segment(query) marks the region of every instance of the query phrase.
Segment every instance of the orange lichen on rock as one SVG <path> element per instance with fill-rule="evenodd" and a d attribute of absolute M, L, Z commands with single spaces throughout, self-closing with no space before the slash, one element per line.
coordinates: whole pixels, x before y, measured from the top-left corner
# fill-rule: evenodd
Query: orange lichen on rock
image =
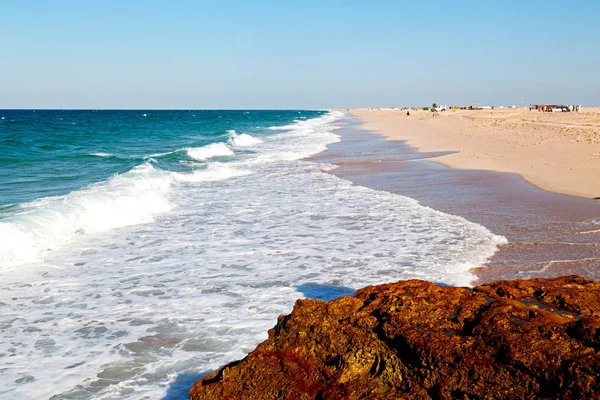
<path fill-rule="evenodd" d="M 361 289 L 352 297 L 343 297 L 327 302 L 315 300 L 299 300 L 290 315 L 280 317 L 276 326 L 269 331 L 269 338 L 242 360 L 228 365 L 197 382 L 190 392 L 191 399 L 383 399 L 568 398 L 600 398 L 600 283 L 572 276 L 563 278 L 497 282 L 473 288 L 445 287 L 418 280 L 404 281 Z"/>

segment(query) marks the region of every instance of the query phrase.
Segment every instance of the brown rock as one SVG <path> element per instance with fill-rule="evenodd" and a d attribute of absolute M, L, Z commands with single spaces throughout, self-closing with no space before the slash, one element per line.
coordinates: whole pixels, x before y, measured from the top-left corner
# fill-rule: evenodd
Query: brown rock
<path fill-rule="evenodd" d="M 269 331 L 269 338 L 242 360 L 228 365 L 197 382 L 190 392 L 191 399 L 446 399 L 600 398 L 600 283 L 572 276 L 563 278 L 497 282 L 473 288 L 443 287 L 422 281 L 414 280 L 369 287 L 359 290 L 354 297 L 342 297 L 332 301 L 298 300 L 291 315 L 279 317 L 277 325 Z"/>

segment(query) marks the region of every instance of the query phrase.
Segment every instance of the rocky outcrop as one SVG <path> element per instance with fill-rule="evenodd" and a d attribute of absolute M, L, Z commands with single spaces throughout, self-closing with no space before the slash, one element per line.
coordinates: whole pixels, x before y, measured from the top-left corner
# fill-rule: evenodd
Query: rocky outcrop
<path fill-rule="evenodd" d="M 191 391 L 191 399 L 441 399 L 600 398 L 600 283 L 573 276 L 564 278 L 498 282 L 473 288 L 445 287 L 422 281 L 412 280 L 364 288 L 351 297 L 342 297 L 332 301 L 298 300 L 291 315 L 280 316 L 276 326 L 269 331 L 269 338 L 242 360 L 228 365 L 197 382 Z"/>

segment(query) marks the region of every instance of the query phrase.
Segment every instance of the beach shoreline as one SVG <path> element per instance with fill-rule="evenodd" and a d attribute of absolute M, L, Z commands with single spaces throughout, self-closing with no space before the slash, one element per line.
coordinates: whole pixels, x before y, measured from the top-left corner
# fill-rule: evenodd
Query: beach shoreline
<path fill-rule="evenodd" d="M 514 173 L 477 169 L 451 168 L 437 162 L 439 158 L 444 158 L 453 153 L 448 151 L 428 152 L 410 146 L 406 140 L 394 140 L 370 129 L 370 125 L 348 113 L 349 119 L 346 125 L 336 132 L 341 138 L 340 142 L 328 145 L 326 150 L 309 159 L 334 164 L 336 168 L 327 172 L 360 186 L 393 193 L 417 200 L 420 204 L 448 214 L 457 215 L 484 226 L 495 234 L 504 236 L 509 242 L 501 246 L 486 262 L 471 269 L 475 277 L 472 284 L 480 284 L 505 279 L 523 279 L 541 277 L 554 277 L 576 274 L 595 279 L 600 279 L 600 203 L 595 200 L 548 191 L 532 185 Z"/>
<path fill-rule="evenodd" d="M 402 140 L 422 152 L 450 152 L 431 160 L 449 167 L 463 169 L 486 170 L 515 173 L 531 184 L 548 191 L 587 198 L 600 197 L 600 108 L 585 108 L 579 113 L 545 113 L 520 109 L 470 110 L 450 110 L 439 113 L 435 117 L 430 111 L 411 110 L 408 117 L 405 110 L 366 110 L 350 109 L 349 113 L 362 122 L 365 129 L 382 134 L 388 140 Z"/>

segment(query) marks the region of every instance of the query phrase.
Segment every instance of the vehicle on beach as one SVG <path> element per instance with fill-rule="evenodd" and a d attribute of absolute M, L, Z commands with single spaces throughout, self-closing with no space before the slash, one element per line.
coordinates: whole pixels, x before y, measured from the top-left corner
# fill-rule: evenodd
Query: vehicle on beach
<path fill-rule="evenodd" d="M 528 110 L 536 110 L 539 112 L 579 112 L 582 106 L 578 105 L 574 105 L 562 104 L 557 105 L 547 104 L 540 104 L 536 105 L 530 105 Z"/>

